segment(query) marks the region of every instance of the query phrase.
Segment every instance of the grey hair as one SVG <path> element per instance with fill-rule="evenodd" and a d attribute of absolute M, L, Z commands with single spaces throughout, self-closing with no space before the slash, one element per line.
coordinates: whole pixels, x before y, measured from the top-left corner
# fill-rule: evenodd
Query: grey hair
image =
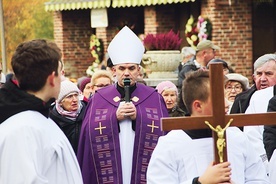
<path fill-rule="evenodd" d="M 194 48 L 190 47 L 183 47 L 181 51 L 183 58 L 190 55 L 195 55 L 196 52 Z"/>
<path fill-rule="evenodd" d="M 254 75 L 256 71 L 256 70 L 266 63 L 270 61 L 275 61 L 276 63 L 276 55 L 275 53 L 273 54 L 266 54 L 259 57 L 254 63 Z"/>

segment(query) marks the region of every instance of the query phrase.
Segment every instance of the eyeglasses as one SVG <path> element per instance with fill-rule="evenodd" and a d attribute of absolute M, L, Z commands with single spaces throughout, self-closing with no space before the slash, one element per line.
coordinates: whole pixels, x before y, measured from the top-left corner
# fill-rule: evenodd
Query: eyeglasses
<path fill-rule="evenodd" d="M 105 87 L 111 85 L 109 84 L 95 84 L 94 86 L 98 87 L 99 88 Z"/>
<path fill-rule="evenodd" d="M 229 86 L 231 85 L 227 86 L 226 85 L 225 90 L 229 92 L 233 90 L 234 88 L 234 91 L 238 92 L 242 91 L 242 86 L 238 85 L 234 86 Z"/>

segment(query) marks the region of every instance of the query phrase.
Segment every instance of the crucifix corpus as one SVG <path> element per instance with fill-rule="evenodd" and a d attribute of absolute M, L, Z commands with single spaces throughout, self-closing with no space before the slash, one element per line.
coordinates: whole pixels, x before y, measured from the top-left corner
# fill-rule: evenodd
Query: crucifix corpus
<path fill-rule="evenodd" d="M 225 130 L 230 126 L 235 126 L 240 127 L 252 125 L 270 125 L 275 124 L 276 113 L 272 112 L 253 114 L 235 114 L 225 115 L 224 94 L 224 84 L 223 67 L 222 63 L 211 63 L 210 66 L 210 91 L 212 103 L 213 115 L 211 116 L 189 117 L 161 118 L 162 126 L 162 131 L 168 131 L 178 129 L 186 130 L 201 129 L 211 128 L 213 133 L 214 145 L 214 159 L 215 163 L 218 163 L 227 161 L 227 151 L 226 146 L 227 142 L 225 134 Z"/>

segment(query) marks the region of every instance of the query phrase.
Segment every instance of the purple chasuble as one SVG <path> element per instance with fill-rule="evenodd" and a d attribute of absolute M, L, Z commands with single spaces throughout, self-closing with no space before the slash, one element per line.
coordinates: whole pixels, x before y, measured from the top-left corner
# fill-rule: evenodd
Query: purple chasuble
<path fill-rule="evenodd" d="M 116 112 L 120 102 L 120 95 L 114 84 L 97 91 L 89 102 L 87 108 L 86 114 L 83 122 L 81 132 L 77 157 L 81 168 L 84 184 L 110 184 L 123 184 L 122 179 L 122 167 L 121 162 L 119 138 L 118 121 L 116 117 Z M 131 184 L 139 184 L 146 183 L 146 174 L 147 168 L 152 152 L 156 145 L 159 137 L 164 134 L 161 130 L 160 117 L 168 117 L 168 113 L 162 96 L 153 88 L 137 83 L 137 87 L 131 95 L 132 102 L 136 107 L 137 111 L 135 135 L 132 166 Z"/>

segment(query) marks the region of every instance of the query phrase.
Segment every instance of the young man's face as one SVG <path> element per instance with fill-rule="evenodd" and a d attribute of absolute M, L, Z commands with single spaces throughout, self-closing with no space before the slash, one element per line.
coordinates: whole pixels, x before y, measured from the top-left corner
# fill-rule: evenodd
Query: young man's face
<path fill-rule="evenodd" d="M 118 82 L 118 83 L 122 88 L 124 85 L 124 80 L 125 78 L 129 78 L 131 81 L 131 86 L 134 85 L 138 77 L 140 68 L 139 65 L 131 63 L 126 63 L 128 64 L 121 64 L 114 66 L 115 72 Z"/>
<path fill-rule="evenodd" d="M 200 89 L 205 92 L 198 94 L 195 91 L 195 97 L 191 97 L 193 98 L 193 101 L 191 105 L 191 116 L 200 116 L 211 115 L 213 114 L 212 107 L 211 97 L 210 90 L 210 85 L 209 83 L 201 85 L 201 88 L 197 88 Z M 204 102 L 203 99 L 206 99 Z M 199 97 L 200 95 L 202 97 Z M 198 97 L 196 97 L 197 95 Z"/>
<path fill-rule="evenodd" d="M 212 115 L 213 111 L 212 112 L 212 107 L 211 98 L 210 95 L 206 102 L 201 102 L 201 114 L 204 115 Z"/>
<path fill-rule="evenodd" d="M 54 89 L 53 93 L 54 92 L 53 96 L 56 100 L 57 99 L 60 92 L 61 81 L 62 71 L 62 65 L 59 61 L 58 71 L 58 75 L 55 76 L 55 80 Z"/>

